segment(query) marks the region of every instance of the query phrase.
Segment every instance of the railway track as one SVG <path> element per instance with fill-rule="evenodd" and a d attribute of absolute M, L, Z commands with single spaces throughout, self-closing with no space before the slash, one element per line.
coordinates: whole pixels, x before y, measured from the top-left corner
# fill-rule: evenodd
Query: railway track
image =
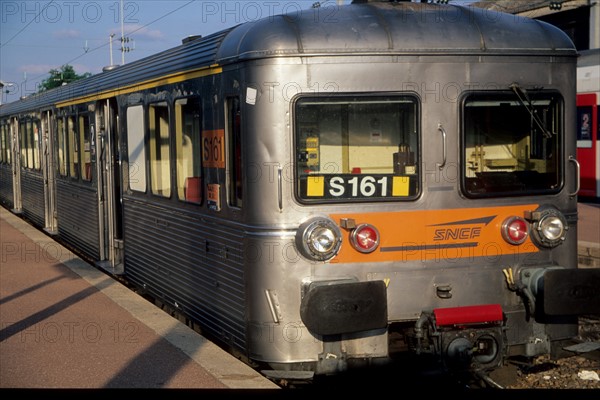
<path fill-rule="evenodd" d="M 297 389 L 340 390 L 349 391 L 364 389 L 366 385 L 373 388 L 408 387 L 417 390 L 425 390 L 444 391 L 489 389 L 510 390 L 549 389 L 600 389 L 600 381 L 593 378 L 600 375 L 600 316 L 588 316 L 580 318 L 579 334 L 573 341 L 573 346 L 566 347 L 572 351 L 565 350 L 565 358 L 551 359 L 547 356 L 542 356 L 531 359 L 513 359 L 504 367 L 487 375 L 475 375 L 468 373 L 450 373 L 434 367 L 423 359 L 415 356 L 404 356 L 396 358 L 388 365 L 364 368 L 336 376 L 319 377 L 312 381 L 276 381 L 282 388 L 292 390 Z"/>
<path fill-rule="evenodd" d="M 586 316 L 580 318 L 579 332 L 575 346 L 572 347 L 571 356 L 557 360 L 553 360 L 546 356 L 536 358 L 531 365 L 517 367 L 516 374 L 516 380 L 506 388 L 510 389 L 600 389 L 600 316 Z"/>

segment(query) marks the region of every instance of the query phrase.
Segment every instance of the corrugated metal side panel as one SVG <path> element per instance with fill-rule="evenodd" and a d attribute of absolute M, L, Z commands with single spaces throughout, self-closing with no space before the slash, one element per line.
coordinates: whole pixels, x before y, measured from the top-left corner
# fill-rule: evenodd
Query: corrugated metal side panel
<path fill-rule="evenodd" d="M 3 164 L 0 167 L 0 204 L 8 208 L 14 208 L 14 201 L 13 184 L 12 179 L 13 177 L 11 165 Z"/>
<path fill-rule="evenodd" d="M 93 259 L 98 259 L 99 251 L 98 215 L 97 194 L 95 190 L 68 183 L 58 179 L 57 190 L 57 204 L 58 226 L 59 236 L 68 244 L 80 250 L 87 256 Z"/>
<path fill-rule="evenodd" d="M 44 229 L 45 224 L 44 195 L 43 179 L 41 175 L 34 173 L 22 171 L 21 176 L 22 206 L 23 215 L 28 219 L 32 221 L 34 225 Z"/>
<path fill-rule="evenodd" d="M 130 199 L 124 199 L 125 273 L 130 281 L 147 290 L 151 294 L 176 307 L 196 321 L 207 331 L 243 351 L 246 349 L 245 296 L 242 244 L 242 231 L 222 222 L 216 224 L 199 216 L 143 203 Z"/>

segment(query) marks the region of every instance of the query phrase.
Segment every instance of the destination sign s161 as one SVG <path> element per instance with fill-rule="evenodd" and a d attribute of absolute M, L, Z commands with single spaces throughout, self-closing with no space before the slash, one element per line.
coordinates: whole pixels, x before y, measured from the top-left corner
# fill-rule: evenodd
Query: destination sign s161
<path fill-rule="evenodd" d="M 333 175 L 315 174 L 300 178 L 300 191 L 304 198 L 309 199 L 323 199 L 327 200 L 346 199 L 378 199 L 399 198 L 408 197 L 416 193 L 416 176 L 405 175 L 401 176 L 385 174 L 337 174 Z"/>

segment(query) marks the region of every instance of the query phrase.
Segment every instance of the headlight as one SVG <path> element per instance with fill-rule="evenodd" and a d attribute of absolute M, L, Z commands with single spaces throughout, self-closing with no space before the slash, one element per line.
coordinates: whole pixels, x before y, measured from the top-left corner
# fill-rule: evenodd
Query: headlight
<path fill-rule="evenodd" d="M 341 243 L 341 232 L 338 226 L 332 220 L 322 217 L 317 217 L 304 222 L 299 228 L 296 235 L 296 244 L 301 254 L 310 259 L 318 261 L 326 261 L 334 257 L 340 249 Z"/>
<path fill-rule="evenodd" d="M 559 240 L 560 238 L 564 236 L 565 230 L 565 226 L 562 220 L 555 216 L 545 216 L 540 220 L 538 225 L 538 229 L 540 233 L 546 240 L 551 241 Z"/>
<path fill-rule="evenodd" d="M 543 247 L 550 248 L 555 247 L 562 243 L 566 238 L 567 232 L 569 228 L 565 218 L 561 212 L 553 208 L 547 208 L 532 212 L 529 218 L 532 223 L 531 235 L 537 245 Z"/>

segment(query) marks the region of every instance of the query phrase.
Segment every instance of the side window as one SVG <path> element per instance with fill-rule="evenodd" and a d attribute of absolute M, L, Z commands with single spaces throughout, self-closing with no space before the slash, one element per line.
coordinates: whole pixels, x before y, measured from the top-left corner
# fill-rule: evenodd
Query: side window
<path fill-rule="evenodd" d="M 74 116 L 70 116 L 66 118 L 67 126 L 67 135 L 68 157 L 68 168 L 69 176 L 73 178 L 78 178 L 79 164 L 79 144 L 77 138 L 77 133 L 75 127 Z"/>
<path fill-rule="evenodd" d="M 57 119 L 57 157 L 58 161 L 57 166 L 57 170 L 60 176 L 67 176 L 67 139 L 65 119 L 61 117 Z"/>
<path fill-rule="evenodd" d="M 40 142 L 39 123 L 35 120 L 28 118 L 20 121 L 19 132 L 21 148 L 21 165 L 28 169 L 40 170 Z"/>
<path fill-rule="evenodd" d="M 170 171 L 170 158 L 169 154 L 170 148 L 169 121 L 169 116 L 168 107 L 166 101 L 149 105 L 149 141 L 150 163 L 151 191 L 153 194 L 169 198 L 171 194 Z"/>
<path fill-rule="evenodd" d="M 91 167 L 90 144 L 90 119 L 88 114 L 83 114 L 78 117 L 79 145 L 80 150 L 81 148 L 81 154 L 82 158 L 81 163 L 81 176 L 84 181 L 91 181 Z"/>
<path fill-rule="evenodd" d="M 9 164 L 13 163 L 12 162 L 13 148 L 13 143 L 12 130 L 10 124 L 11 123 L 7 123 L 6 128 L 6 133 L 7 137 L 6 141 L 7 145 L 7 155 L 6 159 Z"/>
<path fill-rule="evenodd" d="M 175 102 L 175 133 L 177 176 L 177 199 L 198 204 L 202 202 L 202 191 L 201 138 L 201 105 L 199 99 L 191 98 L 180 99 Z"/>
<path fill-rule="evenodd" d="M 20 142 L 21 162 L 21 166 L 25 168 L 30 168 L 28 164 L 28 160 L 29 138 L 27 128 L 27 124 L 23 119 L 19 124 L 19 138 Z"/>
<path fill-rule="evenodd" d="M 39 121 L 33 120 L 29 122 L 30 134 L 31 134 L 32 154 L 33 157 L 32 162 L 32 168 L 39 171 L 41 167 L 40 150 L 41 139 L 40 134 L 40 126 Z"/>
<path fill-rule="evenodd" d="M 6 128 L 4 124 L 0 124 L 0 163 L 4 164 L 6 162 L 5 155 L 6 144 L 6 140 L 5 136 Z"/>
<path fill-rule="evenodd" d="M 242 177 L 241 168 L 242 170 L 241 149 L 241 120 L 240 101 L 238 97 L 232 97 L 227 100 L 227 157 L 228 197 L 229 205 L 236 207 L 242 207 L 243 192 Z"/>
<path fill-rule="evenodd" d="M 144 111 L 142 105 L 129 107 L 127 110 L 127 142 L 128 152 L 129 186 L 131 190 L 146 192 L 146 186 L 145 152 L 144 141 Z"/>
<path fill-rule="evenodd" d="M 0 127 L 1 152 L 0 155 L 0 162 L 10 164 L 10 139 L 8 129 L 8 125 L 3 123 Z"/>

